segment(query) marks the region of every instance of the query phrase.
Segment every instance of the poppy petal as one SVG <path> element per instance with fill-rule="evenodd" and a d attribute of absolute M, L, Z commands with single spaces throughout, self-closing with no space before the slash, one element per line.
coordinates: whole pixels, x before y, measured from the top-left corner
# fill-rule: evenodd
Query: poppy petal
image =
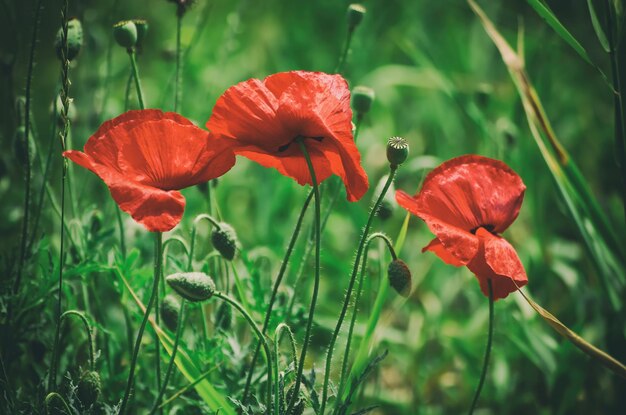
<path fill-rule="evenodd" d="M 444 163 L 429 173 L 417 198 L 419 211 L 455 226 L 469 231 L 482 226 L 489 226 L 494 233 L 501 233 L 514 221 L 519 212 L 523 199 L 525 187 L 520 177 L 505 164 L 499 161 L 476 155 L 468 155 L 455 158 Z"/>
<path fill-rule="evenodd" d="M 488 279 L 491 279 L 494 299 L 506 298 L 510 293 L 527 284 L 528 280 L 523 266 L 515 250 L 504 238 L 494 235 L 482 228 L 477 231 L 477 235 L 481 240 L 480 250 L 473 261 L 468 264 L 468 268 L 477 276 L 483 293 L 488 297 Z"/>
<path fill-rule="evenodd" d="M 429 251 L 434 253 L 447 264 L 459 267 L 465 265 L 462 261 L 460 261 L 446 249 L 438 238 L 434 238 L 429 244 L 422 249 L 422 253 L 423 252 Z"/>
<path fill-rule="evenodd" d="M 410 196 L 399 189 L 396 193 L 396 199 L 399 205 L 424 220 L 431 232 L 435 234 L 440 242 L 449 254 L 455 257 L 458 262 L 463 265 L 468 264 L 476 255 L 479 249 L 480 243 L 479 238 L 475 235 L 457 226 L 441 220 L 437 217 L 427 213 L 421 208 L 420 200 Z"/>

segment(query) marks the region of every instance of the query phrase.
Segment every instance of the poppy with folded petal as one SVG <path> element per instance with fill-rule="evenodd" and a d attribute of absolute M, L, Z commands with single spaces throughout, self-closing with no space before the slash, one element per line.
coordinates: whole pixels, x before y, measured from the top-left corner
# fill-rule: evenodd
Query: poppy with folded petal
<path fill-rule="evenodd" d="M 478 278 L 482 292 L 488 297 L 488 280 L 491 279 L 495 299 L 503 298 L 527 283 L 527 277 L 523 266 L 514 248 L 499 235 L 517 218 L 523 199 L 525 186 L 519 176 L 505 164 L 497 160 L 475 155 L 466 155 L 449 160 L 433 170 L 425 179 L 422 189 L 413 197 L 399 190 L 395 195 L 399 205 L 422 219 L 436 236 L 422 251 L 432 251 L 446 263 L 457 266 L 466 265 Z"/>
<path fill-rule="evenodd" d="M 293 178 L 300 184 L 312 184 L 311 177 L 301 149 L 297 141 L 302 140 L 311 159 L 317 181 L 321 182 L 333 174 L 339 176 L 345 184 L 348 200 L 355 201 L 361 198 L 368 189 L 368 179 L 360 163 L 360 156 L 352 135 L 352 112 L 350 106 L 350 93 L 346 80 L 341 76 L 315 72 L 293 71 L 271 75 L 263 80 L 251 79 L 229 88 L 217 101 L 212 114 L 206 125 L 212 135 L 230 140 L 236 154 L 246 157 L 266 167 L 276 168 L 281 174 Z"/>
<path fill-rule="evenodd" d="M 128 213 L 148 230 L 154 232 L 164 232 L 170 230 L 180 222 L 184 211 L 185 199 L 178 190 L 221 176 L 235 164 L 235 156 L 225 141 L 210 136 L 208 132 L 197 127 L 181 115 L 170 112 L 165 113 L 159 110 L 149 109 L 129 111 L 102 124 L 95 134 L 90 137 L 84 147 L 84 152 L 73 150 L 63 152 L 64 156 L 98 175 L 109 188 L 112 196 L 121 209 Z"/>

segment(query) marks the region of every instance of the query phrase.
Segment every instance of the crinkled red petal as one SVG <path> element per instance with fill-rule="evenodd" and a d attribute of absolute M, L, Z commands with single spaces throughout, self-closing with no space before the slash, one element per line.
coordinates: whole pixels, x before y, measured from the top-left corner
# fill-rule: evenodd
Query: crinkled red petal
<path fill-rule="evenodd" d="M 419 211 L 467 231 L 483 226 L 491 226 L 491 231 L 501 233 L 514 221 L 519 212 L 523 199 L 525 187 L 520 177 L 505 164 L 497 160 L 475 155 L 467 155 L 448 160 L 428 174 L 420 193 L 416 196 Z"/>
<path fill-rule="evenodd" d="M 527 284 L 528 280 L 523 266 L 515 250 L 504 238 L 494 235 L 482 228 L 477 231 L 477 235 L 481 241 L 480 249 L 473 261 L 468 264 L 468 268 L 475 274 L 479 281 L 481 290 L 485 296 L 489 296 L 488 285 L 488 279 L 491 279 L 494 299 L 499 299 L 507 297 L 509 293 L 513 292 Z"/>
<path fill-rule="evenodd" d="M 446 249 L 438 238 L 434 238 L 429 244 L 422 249 L 422 253 L 423 252 L 429 251 L 434 253 L 447 264 L 459 267 L 466 264 L 460 261 Z"/>

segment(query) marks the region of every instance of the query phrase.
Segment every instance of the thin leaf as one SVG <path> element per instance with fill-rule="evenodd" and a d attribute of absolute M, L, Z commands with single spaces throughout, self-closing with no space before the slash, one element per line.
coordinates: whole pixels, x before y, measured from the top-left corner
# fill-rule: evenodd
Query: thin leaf
<path fill-rule="evenodd" d="M 202 380 L 194 386 L 198 394 L 209 407 L 213 410 L 218 410 L 227 415 L 236 415 L 236 411 L 225 397 L 212 386 L 207 380 L 203 378 L 202 373 L 192 358 L 183 345 L 179 345 L 179 349 L 175 359 L 176 365 L 181 373 L 191 382 L 195 382 L 200 378 Z M 154 318 L 150 317 L 149 321 L 156 333 L 160 341 L 167 353 L 171 356 L 173 348 L 174 340 L 156 324 Z M 145 313 L 146 308 L 132 288 L 118 267 L 116 272 L 141 310 Z"/>
<path fill-rule="evenodd" d="M 609 42 L 599 21 L 593 4 L 593 0 L 587 0 L 591 21 L 595 32 L 601 45 L 605 51 L 605 52 L 609 53 L 611 49 L 609 43 Z"/>
<path fill-rule="evenodd" d="M 518 290 L 531 307 L 557 332 L 589 356 L 623 378 L 626 378 L 626 366 L 605 352 L 599 349 L 586 341 L 581 337 L 570 329 L 553 315 L 544 309 L 528 297 L 520 290 Z"/>
<path fill-rule="evenodd" d="M 529 4 L 537 13 L 540 17 L 544 19 L 549 26 L 567 43 L 572 47 L 580 57 L 595 68 L 600 73 L 607 84 L 612 87 L 612 85 L 602 70 L 592 61 L 584 47 L 580 44 L 558 19 L 550 9 L 540 0 L 526 0 Z"/>

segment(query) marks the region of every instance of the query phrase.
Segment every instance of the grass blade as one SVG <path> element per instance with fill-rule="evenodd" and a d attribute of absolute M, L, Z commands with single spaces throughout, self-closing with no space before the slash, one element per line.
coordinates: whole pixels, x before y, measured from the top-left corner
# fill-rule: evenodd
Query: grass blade
<path fill-rule="evenodd" d="M 591 21 L 595 32 L 601 45 L 605 52 L 610 53 L 611 48 L 609 42 L 605 33 L 599 21 L 593 4 L 593 0 L 587 0 Z"/>

